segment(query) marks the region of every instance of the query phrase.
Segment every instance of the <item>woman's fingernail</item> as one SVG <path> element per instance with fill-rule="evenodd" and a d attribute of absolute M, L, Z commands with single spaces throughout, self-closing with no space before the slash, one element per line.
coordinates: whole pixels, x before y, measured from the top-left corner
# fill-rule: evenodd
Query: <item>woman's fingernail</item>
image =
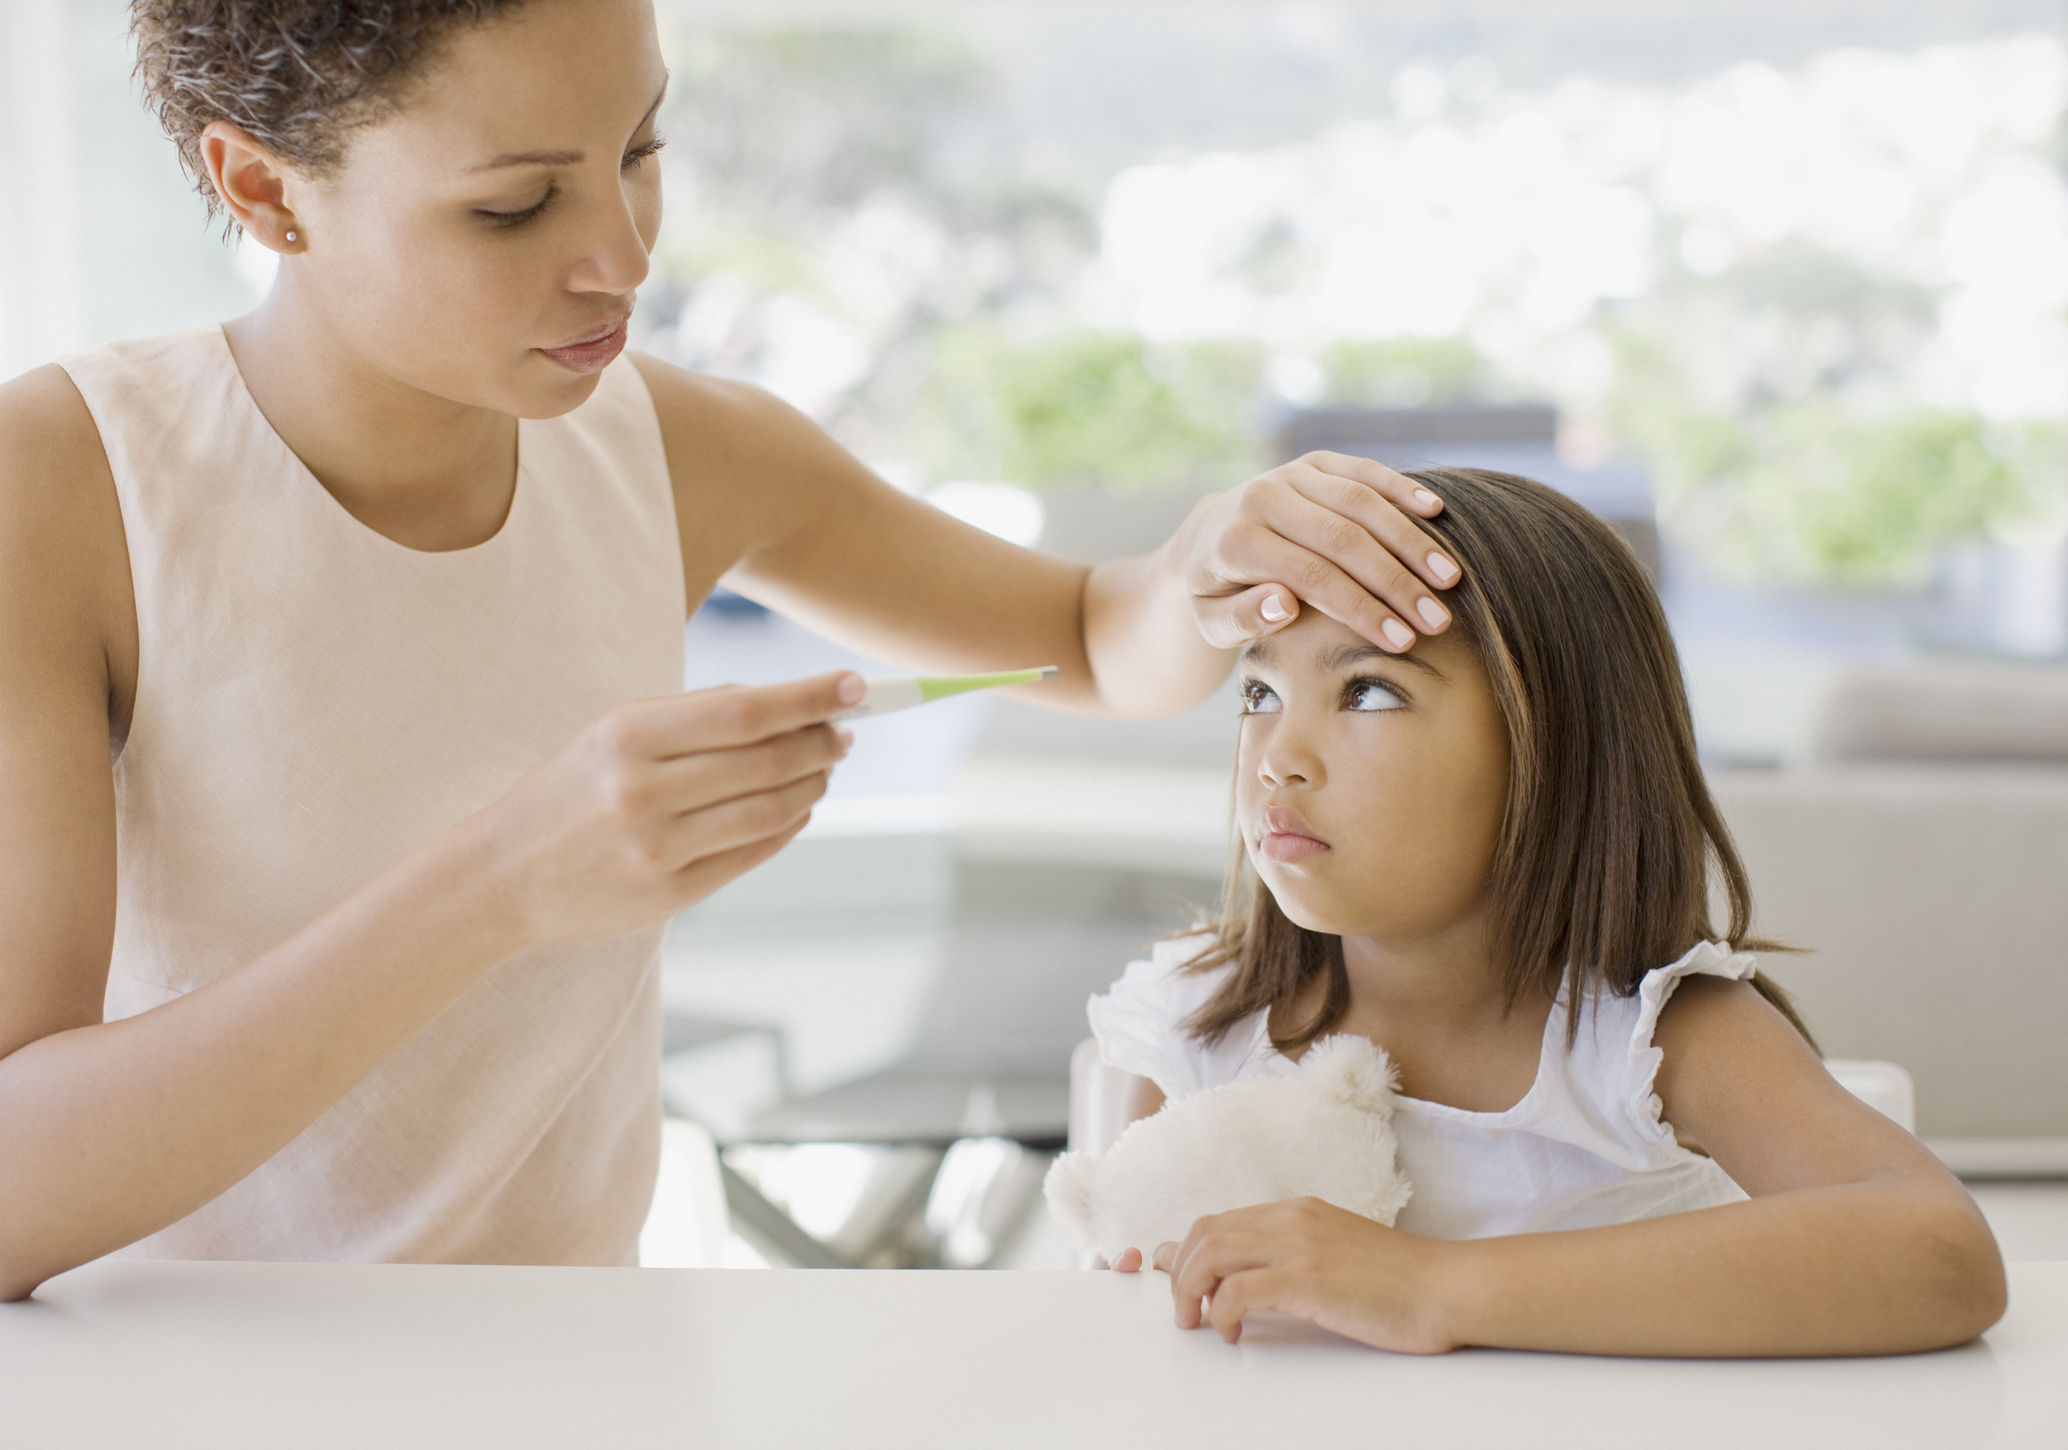
<path fill-rule="evenodd" d="M 1445 556 L 1439 553 L 1433 552 L 1427 556 L 1427 565 L 1430 571 L 1440 581 L 1446 582 L 1457 575 L 1458 567 Z"/>
<path fill-rule="evenodd" d="M 1423 488 L 1417 488 L 1414 492 L 1415 501 L 1424 508 L 1435 508 L 1441 504 L 1441 500 L 1432 492 Z"/>
<path fill-rule="evenodd" d="M 1260 613 L 1267 622 L 1278 622 L 1290 617 L 1290 611 L 1286 608 L 1279 595 L 1275 594 L 1267 595 L 1260 607 Z"/>
<path fill-rule="evenodd" d="M 846 674 L 840 681 L 836 689 L 837 698 L 844 705 L 854 705 L 862 700 L 866 692 L 866 682 L 861 676 L 854 674 Z"/>
<path fill-rule="evenodd" d="M 852 730 L 844 726 L 836 726 L 835 731 L 842 757 L 850 750 L 855 738 Z"/>
<path fill-rule="evenodd" d="M 1446 625 L 1450 619 L 1449 612 L 1432 598 L 1425 597 L 1417 602 L 1417 611 L 1431 628 L 1440 628 Z"/>
<path fill-rule="evenodd" d="M 1413 631 L 1396 619 L 1389 618 L 1381 625 L 1381 631 L 1389 642 L 1397 649 L 1405 649 L 1413 643 L 1415 637 Z"/>

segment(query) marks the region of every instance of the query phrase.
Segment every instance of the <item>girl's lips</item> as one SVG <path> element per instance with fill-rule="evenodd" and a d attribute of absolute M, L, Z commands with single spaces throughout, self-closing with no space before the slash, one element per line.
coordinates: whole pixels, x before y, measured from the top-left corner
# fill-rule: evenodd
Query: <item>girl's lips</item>
<path fill-rule="evenodd" d="M 1294 864 L 1308 860 L 1332 849 L 1328 844 L 1310 836 L 1293 832 L 1273 831 L 1265 833 L 1259 840 L 1257 850 L 1265 859 L 1284 864 Z"/>
<path fill-rule="evenodd" d="M 629 318 L 629 313 L 608 332 L 594 338 L 557 347 L 536 349 L 539 353 L 575 373 L 590 374 L 600 371 L 618 356 L 626 346 Z"/>

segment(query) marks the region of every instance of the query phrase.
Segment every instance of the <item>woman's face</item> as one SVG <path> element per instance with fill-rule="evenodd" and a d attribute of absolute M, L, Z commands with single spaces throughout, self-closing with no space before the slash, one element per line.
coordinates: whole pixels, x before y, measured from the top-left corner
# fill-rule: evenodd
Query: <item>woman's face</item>
<path fill-rule="evenodd" d="M 527 417 L 557 416 L 587 400 L 599 370 L 624 347 L 624 328 L 660 224 L 661 200 L 653 124 L 666 81 L 649 0 L 532 0 L 509 19 L 462 27 L 430 70 L 415 78 L 396 114 L 349 134 L 343 167 L 326 178 L 293 178 L 286 188 L 304 250 L 289 260 L 291 285 L 337 342 L 398 382 L 455 402 Z"/>
<path fill-rule="evenodd" d="M 1508 743 L 1480 657 L 1459 631 L 1419 641 L 1410 655 L 1390 656 L 1320 612 L 1309 609 L 1290 627 L 1247 648 L 1240 669 L 1245 709 L 1240 738 L 1236 804 L 1250 859 L 1288 918 L 1309 930 L 1405 944 L 1452 928 L 1483 908 L 1508 792 Z"/>

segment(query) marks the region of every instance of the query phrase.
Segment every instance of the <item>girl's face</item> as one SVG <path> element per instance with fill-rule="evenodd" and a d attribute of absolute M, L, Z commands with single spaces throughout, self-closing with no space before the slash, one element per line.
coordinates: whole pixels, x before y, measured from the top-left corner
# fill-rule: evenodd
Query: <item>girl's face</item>
<path fill-rule="evenodd" d="M 1508 743 L 1498 707 L 1477 653 L 1458 631 L 1420 641 L 1409 655 L 1390 656 L 1316 610 L 1308 610 L 1290 627 L 1247 648 L 1240 667 L 1244 704 L 1237 779 L 1237 811 L 1250 859 L 1287 917 L 1302 927 L 1330 934 L 1404 943 L 1436 935 L 1483 909 L 1508 793 Z"/>
<path fill-rule="evenodd" d="M 291 284 L 348 350 L 401 383 L 452 401 L 525 417 L 557 416 L 587 400 L 598 372 L 622 347 L 635 289 L 643 282 L 662 213 L 654 125 L 666 78 L 648 0 L 537 0 L 505 20 L 461 27 L 440 59 L 412 82 L 397 113 L 349 134 L 343 167 L 332 176 L 288 178 L 284 198 L 294 212 L 304 251 L 288 259 Z"/>

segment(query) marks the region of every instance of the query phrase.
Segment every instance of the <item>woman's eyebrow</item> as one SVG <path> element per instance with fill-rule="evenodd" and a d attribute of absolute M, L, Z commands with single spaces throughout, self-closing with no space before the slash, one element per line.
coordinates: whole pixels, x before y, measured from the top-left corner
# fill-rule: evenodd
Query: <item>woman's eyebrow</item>
<path fill-rule="evenodd" d="M 510 167 L 530 165 L 561 166 L 578 164 L 586 158 L 583 151 L 553 151 L 540 152 L 506 153 L 472 169 L 477 172 Z"/>
<path fill-rule="evenodd" d="M 526 165 L 565 166 L 578 164 L 585 159 L 586 152 L 575 151 L 538 151 L 503 154 L 472 169 L 476 172 Z M 664 80 L 662 87 L 635 130 L 643 128 L 655 115 L 666 96 L 668 82 Z"/>

